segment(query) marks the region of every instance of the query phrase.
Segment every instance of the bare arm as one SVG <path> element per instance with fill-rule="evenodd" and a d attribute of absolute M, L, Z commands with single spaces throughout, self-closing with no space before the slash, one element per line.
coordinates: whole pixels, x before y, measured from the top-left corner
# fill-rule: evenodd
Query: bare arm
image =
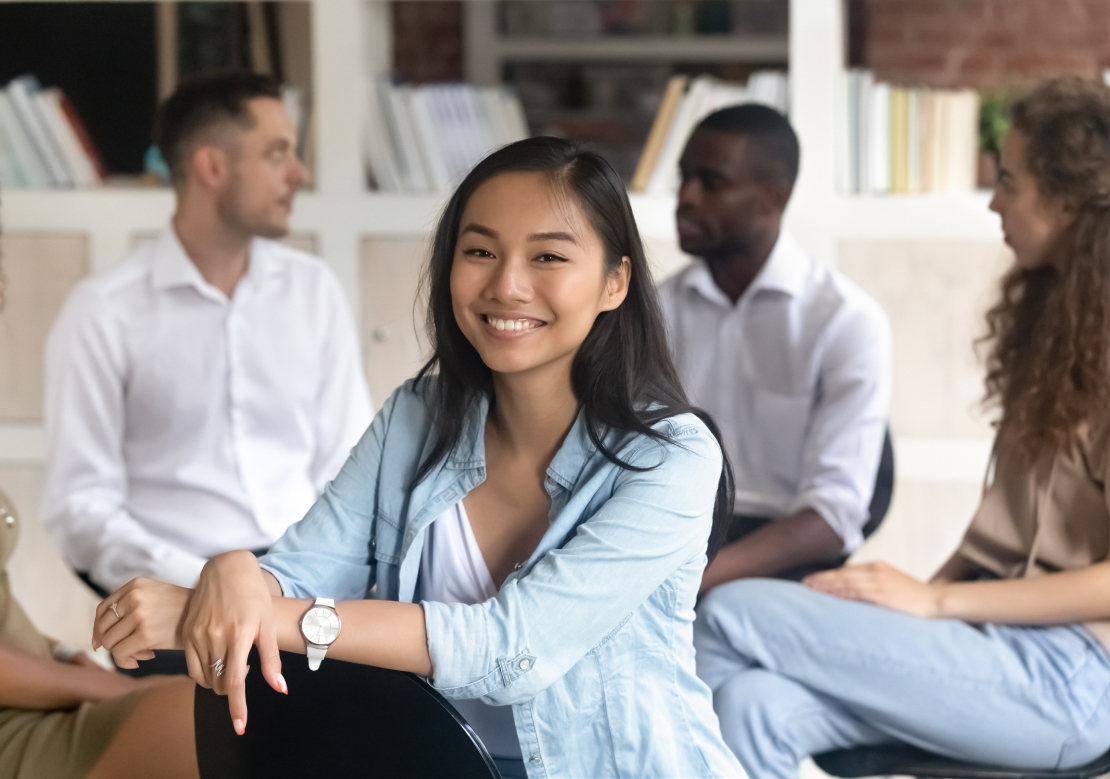
<path fill-rule="evenodd" d="M 336 608 L 342 622 L 341 634 L 329 648 L 327 657 L 352 662 L 431 676 L 433 669 L 428 647 L 423 606 L 419 604 L 371 600 L 340 602 Z M 282 650 L 304 654 L 305 642 L 300 630 L 300 619 L 312 605 L 312 601 L 286 598 L 275 598 L 273 608 L 278 647 Z"/>
<path fill-rule="evenodd" d="M 351 662 L 416 673 L 423 676 L 430 676 L 433 670 L 428 648 L 423 607 L 418 604 L 370 600 L 341 602 L 335 607 L 342 622 L 341 634 L 329 648 L 327 657 Z M 272 597 L 277 643 L 280 650 L 303 654 L 306 648 L 299 621 L 311 605 L 312 601 L 282 597 L 280 584 L 272 574 L 263 569 L 262 576 Z"/>
<path fill-rule="evenodd" d="M 763 576 L 771 576 L 802 565 L 834 559 L 843 553 L 843 542 L 833 529 L 816 511 L 807 508 L 787 517 L 778 519 L 723 548 L 715 559 L 707 568 L 703 576 L 701 591 L 705 592 L 719 585 L 739 578 Z"/>
<path fill-rule="evenodd" d="M 1070 623 L 1110 618 L 1110 562 L 1101 562 L 1079 570 L 1048 574 L 1041 577 L 991 581 L 944 581 L 922 582 L 885 563 L 869 563 L 816 574 L 806 578 L 805 583 L 812 588 L 846 599 L 869 602 L 930 618 L 952 618 L 972 622 L 988 622 L 1032 625 Z"/>
<path fill-rule="evenodd" d="M 139 685 L 131 678 L 96 667 L 60 662 L 29 654 L 0 643 L 0 706 L 26 709 L 47 710 L 72 708 L 86 701 L 97 701 L 117 696 L 139 689 Z"/>

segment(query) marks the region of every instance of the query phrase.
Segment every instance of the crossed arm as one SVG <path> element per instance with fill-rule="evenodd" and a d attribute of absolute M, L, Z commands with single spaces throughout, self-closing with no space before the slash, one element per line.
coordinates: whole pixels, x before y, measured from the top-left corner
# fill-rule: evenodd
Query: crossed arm
<path fill-rule="evenodd" d="M 240 735 L 246 730 L 247 710 L 245 695 L 246 659 L 252 645 L 258 645 L 262 675 L 274 689 L 287 694 L 287 685 L 281 674 L 280 650 L 304 654 L 305 644 L 299 628 L 300 619 L 313 603 L 309 600 L 283 597 L 276 578 L 261 569 L 251 552 L 229 552 L 211 559 L 196 591 L 146 579 L 134 579 L 98 605 L 92 646 L 109 648 L 120 667 L 135 668 L 138 660 L 151 657 L 150 649 L 184 649 L 192 679 L 228 697 L 234 726 Z M 420 604 L 370 600 L 337 603 L 343 629 L 328 651 L 327 657 L 430 676 L 432 672 L 423 609 Z M 217 659 L 223 660 L 227 670 L 217 677 L 212 667 Z M 198 609 L 189 609 L 196 593 Z M 110 608 L 114 603 L 121 618 Z"/>

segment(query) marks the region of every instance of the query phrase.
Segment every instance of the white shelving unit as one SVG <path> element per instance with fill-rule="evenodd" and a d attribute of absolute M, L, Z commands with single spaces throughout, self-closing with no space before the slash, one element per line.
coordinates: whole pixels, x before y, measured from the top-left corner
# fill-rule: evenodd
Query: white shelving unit
<path fill-rule="evenodd" d="M 315 234 L 322 257 L 333 266 L 348 292 L 353 310 L 359 313 L 359 244 L 367 236 L 418 236 L 429 232 L 446 198 L 439 196 L 389 195 L 366 191 L 360 140 L 374 78 L 392 68 L 389 8 L 384 0 L 313 0 L 314 109 L 316 128 L 316 179 L 313 190 L 299 195 L 293 217 L 293 231 Z M 835 78 L 843 63 L 845 17 L 841 0 L 791 0 L 789 40 L 747 40 L 752 57 L 789 55 L 792 115 L 803 149 L 801 176 L 787 216 L 787 225 L 809 251 L 836 263 L 839 242 L 852 239 L 930 238 L 992 240 L 1000 233 L 984 194 L 955 196 L 853 197 L 835 192 L 833 141 Z M 2 194 L 2 218 L 5 231 L 78 232 L 89 236 L 92 272 L 102 272 L 126 258 L 136 234 L 154 232 L 166 223 L 173 206 L 172 192 L 164 190 L 106 188 L 88 191 L 12 191 Z M 553 54 L 553 43 L 532 41 L 479 47 L 467 66 L 475 81 L 487 79 L 501 57 L 602 56 L 598 42 L 560 43 L 562 54 Z M 673 197 L 633 196 L 633 207 L 645 238 L 674 241 Z M 0 461 L 41 460 L 38 429 L 24 425 L 0 425 Z M 737 38 L 713 43 L 697 38 L 660 43 L 659 57 L 690 57 L 696 47 L 707 47 L 705 56 L 721 56 L 712 46 L 737 46 Z M 466 36 L 472 41 L 479 22 L 489 31 L 492 3 L 474 0 L 467 5 Z M 604 41 L 604 50 L 623 54 L 624 41 Z"/>

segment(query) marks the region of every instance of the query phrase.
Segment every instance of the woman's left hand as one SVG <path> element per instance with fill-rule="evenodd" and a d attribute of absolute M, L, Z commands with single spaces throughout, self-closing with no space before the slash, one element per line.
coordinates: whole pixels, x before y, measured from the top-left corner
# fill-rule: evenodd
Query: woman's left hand
<path fill-rule="evenodd" d="M 940 616 L 940 600 L 939 587 L 919 580 L 884 562 L 873 562 L 846 566 L 839 569 L 812 574 L 804 579 L 803 583 L 812 589 L 844 599 L 866 602 L 928 618 Z"/>
<path fill-rule="evenodd" d="M 102 646 L 110 650 L 118 668 L 137 668 L 137 661 L 153 659 L 155 649 L 177 649 L 182 647 L 181 626 L 194 590 L 148 579 L 138 578 L 129 582 L 101 602 L 97 607 L 92 644 L 94 650 Z"/>

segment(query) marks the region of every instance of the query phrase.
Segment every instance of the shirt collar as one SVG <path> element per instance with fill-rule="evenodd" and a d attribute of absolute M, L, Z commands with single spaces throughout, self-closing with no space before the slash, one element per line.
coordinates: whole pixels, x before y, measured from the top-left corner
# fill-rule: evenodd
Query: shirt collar
<path fill-rule="evenodd" d="M 157 291 L 183 286 L 192 286 L 205 294 L 215 293 L 221 297 L 225 297 L 219 291 L 207 283 L 185 250 L 171 224 L 162 230 L 155 241 L 154 252 L 154 263 L 152 271 L 152 284 Z M 278 271 L 279 267 L 272 261 L 266 242 L 256 238 L 251 243 L 249 264 L 247 273 L 243 280 L 257 288 L 262 283 L 264 278 Z"/>
<path fill-rule="evenodd" d="M 745 292 L 744 297 L 753 296 L 762 290 L 778 291 L 797 298 L 804 292 L 805 281 L 809 271 L 809 258 L 793 238 L 784 229 L 780 234 L 767 261 Z M 684 286 L 694 289 L 711 302 L 731 308 L 733 303 L 717 286 L 705 261 L 699 257 L 683 281 Z"/>

